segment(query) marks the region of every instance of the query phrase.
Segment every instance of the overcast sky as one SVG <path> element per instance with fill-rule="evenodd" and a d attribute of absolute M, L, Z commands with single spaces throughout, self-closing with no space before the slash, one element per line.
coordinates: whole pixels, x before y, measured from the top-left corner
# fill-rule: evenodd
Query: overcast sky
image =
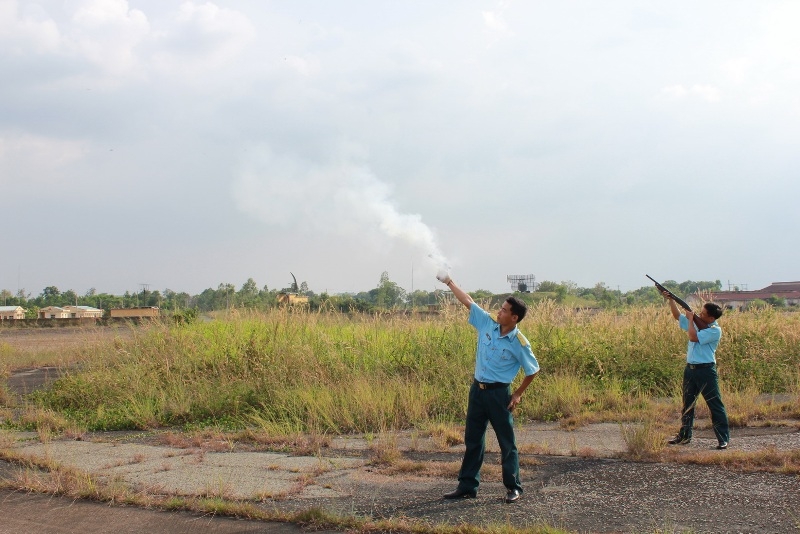
<path fill-rule="evenodd" d="M 774 281 L 800 281 L 800 208 L 800 1 L 510 1 L 0 0 L 0 245 L 0 288 L 38 294 L 46 287 L 119 294 L 142 288 L 197 293 L 224 282 L 240 287 L 249 278 L 275 289 L 289 286 L 292 272 L 314 292 L 362 291 L 377 287 L 382 271 L 406 290 L 442 287 L 433 278 L 439 264 L 446 264 L 465 290 L 507 291 L 509 273 L 590 287 L 599 282 L 626 291 L 648 285 L 645 273 L 659 280 L 719 280 L 757 290 Z"/>

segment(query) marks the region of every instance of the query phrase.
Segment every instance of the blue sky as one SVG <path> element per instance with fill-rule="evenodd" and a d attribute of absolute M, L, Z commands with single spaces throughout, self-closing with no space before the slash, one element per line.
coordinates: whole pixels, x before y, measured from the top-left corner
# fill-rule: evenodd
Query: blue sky
<path fill-rule="evenodd" d="M 445 262 L 465 289 L 507 290 L 507 274 L 534 274 L 538 280 L 571 281 L 583 287 L 602 282 L 625 291 L 647 285 L 646 273 L 658 279 L 719 280 L 754 289 L 799 278 L 800 250 L 796 246 L 800 124 L 800 4 L 790 1 L 565 2 L 268 1 L 0 0 L 0 198 L 6 227 L 1 239 L 0 288 L 39 294 L 44 287 L 114 293 L 148 287 L 195 293 L 222 283 L 242 284 L 250 277 L 271 288 L 287 287 L 293 273 L 317 292 L 361 291 L 377 286 L 382 271 L 406 289 L 434 289 L 437 265 Z"/>

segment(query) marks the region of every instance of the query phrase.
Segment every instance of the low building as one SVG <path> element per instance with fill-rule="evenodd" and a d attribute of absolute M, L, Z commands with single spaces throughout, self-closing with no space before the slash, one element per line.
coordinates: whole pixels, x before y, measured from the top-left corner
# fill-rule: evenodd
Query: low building
<path fill-rule="evenodd" d="M 63 319 L 70 318 L 70 313 L 61 307 L 53 306 L 50 306 L 39 309 L 38 314 L 38 319 Z"/>
<path fill-rule="evenodd" d="M 0 320 L 20 320 L 25 318 L 25 310 L 20 306 L 0 306 Z"/>
<path fill-rule="evenodd" d="M 733 309 L 743 309 L 747 307 L 749 303 L 757 300 L 766 301 L 773 297 L 783 299 L 787 306 L 800 306 L 800 282 L 776 282 L 762 289 L 753 291 L 722 291 L 713 293 L 713 300 L 726 308 Z"/>
<path fill-rule="evenodd" d="M 102 318 L 103 310 L 88 306 L 64 306 L 63 309 L 69 313 L 71 318 L 93 318 L 97 319 Z"/>
<path fill-rule="evenodd" d="M 308 304 L 309 300 L 308 296 L 305 296 L 292 293 L 280 293 L 277 298 L 278 303 L 281 304 L 295 305 L 304 304 Z"/>
<path fill-rule="evenodd" d="M 110 318 L 154 318 L 160 316 L 160 309 L 157 307 L 133 307 L 131 308 L 115 308 L 110 310 Z"/>

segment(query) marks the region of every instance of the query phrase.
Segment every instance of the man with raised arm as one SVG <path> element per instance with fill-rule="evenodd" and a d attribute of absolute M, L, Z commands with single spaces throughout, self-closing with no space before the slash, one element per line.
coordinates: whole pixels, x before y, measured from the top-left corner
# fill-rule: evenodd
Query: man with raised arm
<path fill-rule="evenodd" d="M 500 445 L 503 483 L 507 491 L 504 501 L 509 504 L 518 501 L 523 491 L 519 475 L 519 460 L 513 424 L 513 410 L 520 403 L 524 392 L 539 370 L 539 365 L 531 349 L 530 344 L 516 326 L 526 316 L 527 308 L 525 303 L 513 296 L 507 298 L 497 313 L 496 320 L 474 302 L 472 298 L 456 285 L 448 273 L 438 273 L 437 278 L 447 286 L 458 300 L 470 311 L 469 322 L 476 330 L 478 335 L 474 378 L 469 394 L 464 440 L 466 448 L 459 474 L 459 485 L 453 492 L 444 495 L 444 499 L 475 498 L 480 481 L 480 469 L 484 460 L 486 429 L 490 422 Z M 526 376 L 512 393 L 510 386 L 521 368 Z"/>
<path fill-rule="evenodd" d="M 681 427 L 677 435 L 667 442 L 671 445 L 683 445 L 691 443 L 697 397 L 702 394 L 711 413 L 713 429 L 718 442 L 716 449 L 727 449 L 729 440 L 729 421 L 721 396 L 718 379 L 715 354 L 722 335 L 722 330 L 716 321 L 722 316 L 723 310 L 718 304 L 711 302 L 705 303 L 698 317 L 707 328 L 697 329 L 693 312 L 689 311 L 682 315 L 668 291 L 664 290 L 662 294 L 669 304 L 672 316 L 679 322 L 680 328 L 687 332 L 688 339 L 686 363 L 683 374 Z"/>

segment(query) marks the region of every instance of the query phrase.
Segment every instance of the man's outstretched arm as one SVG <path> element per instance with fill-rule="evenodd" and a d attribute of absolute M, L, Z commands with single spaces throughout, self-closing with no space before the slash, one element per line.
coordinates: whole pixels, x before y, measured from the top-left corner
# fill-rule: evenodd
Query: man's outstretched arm
<path fill-rule="evenodd" d="M 441 273 L 436 276 L 441 282 L 448 286 L 448 287 L 453 293 L 456 298 L 469 309 L 474 301 L 469 294 L 468 294 L 459 287 L 455 283 L 449 275 L 445 273 Z"/>

